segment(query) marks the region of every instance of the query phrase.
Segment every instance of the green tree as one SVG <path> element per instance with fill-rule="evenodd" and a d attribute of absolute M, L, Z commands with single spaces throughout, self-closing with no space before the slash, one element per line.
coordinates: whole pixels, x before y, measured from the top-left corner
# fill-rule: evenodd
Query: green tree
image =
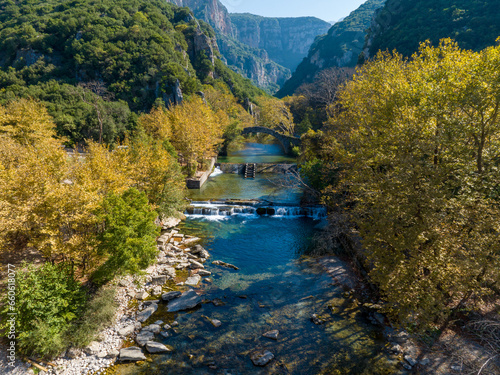
<path fill-rule="evenodd" d="M 422 328 L 442 321 L 458 306 L 473 296 L 482 297 L 499 288 L 500 247 L 495 239 L 500 232 L 500 208 L 498 198 L 498 151 L 500 147 L 500 122 L 498 116 L 500 105 L 500 47 L 491 47 L 479 53 L 461 50 L 453 41 L 443 40 L 437 48 L 422 43 L 419 53 L 407 61 L 397 54 L 380 53 L 374 61 L 366 64 L 340 93 L 341 113 L 330 121 L 325 133 L 330 142 L 321 144 L 321 153 L 337 172 L 340 183 L 323 188 L 325 192 L 350 192 L 349 200 L 355 205 L 350 213 L 361 234 L 371 270 L 370 276 L 378 285 L 388 304 L 386 310 L 405 324 L 416 324 Z"/>
<path fill-rule="evenodd" d="M 41 266 L 23 263 L 16 275 L 16 287 L 15 291 L 16 303 L 14 307 L 15 311 L 8 310 L 10 306 L 4 298 L 3 323 L 3 328 L 7 328 L 7 312 L 16 312 L 16 320 L 17 344 L 23 354 L 50 357 L 60 353 L 65 347 L 65 332 L 73 321 L 79 316 L 86 302 L 86 295 L 80 284 L 75 281 L 69 267 L 63 264 L 57 265 L 46 263 Z"/>
<path fill-rule="evenodd" d="M 153 223 L 158 214 L 150 207 L 146 194 L 134 188 L 130 188 L 121 195 L 110 193 L 104 200 L 101 213 L 104 223 L 104 230 L 100 236 L 99 254 L 107 259 L 93 275 L 94 281 L 101 282 L 109 280 L 116 275 L 126 273 L 136 273 L 151 264 L 157 252 L 155 241 L 160 229 Z"/>

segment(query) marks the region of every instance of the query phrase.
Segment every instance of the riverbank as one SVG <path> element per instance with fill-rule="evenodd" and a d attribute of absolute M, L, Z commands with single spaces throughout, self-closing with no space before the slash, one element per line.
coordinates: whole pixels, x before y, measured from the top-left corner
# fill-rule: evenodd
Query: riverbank
<path fill-rule="evenodd" d="M 210 271 L 205 271 L 203 265 L 211 255 L 197 243 L 202 239 L 182 234 L 175 227 L 163 232 L 157 240 L 157 244 L 159 252 L 155 264 L 144 270 L 144 275 L 120 277 L 107 286 L 116 288 L 116 298 L 118 305 L 114 324 L 98 334 L 98 341 L 93 341 L 85 348 L 71 348 L 50 363 L 39 361 L 39 365 L 47 370 L 46 374 L 69 375 L 102 374 L 117 363 L 125 361 L 148 360 L 150 354 L 169 351 L 170 349 L 162 344 L 154 341 L 154 332 L 168 337 L 167 322 L 155 321 L 157 327 L 148 320 L 161 304 L 180 296 L 182 291 L 188 292 L 201 283 L 203 278 L 210 276 Z M 0 374 L 10 375 L 33 374 L 40 370 L 23 361 L 17 360 L 14 366 L 9 366 L 6 356 L 7 348 L 2 346 L 0 360 Z M 132 358 L 125 348 L 133 347 L 137 344 L 136 356 Z M 41 374 L 46 373 L 42 369 Z"/>
<path fill-rule="evenodd" d="M 387 347 L 390 352 L 397 356 L 401 368 L 423 375 L 481 374 L 494 375 L 500 374 L 500 363 L 498 335 L 500 328 L 498 301 L 483 302 L 481 312 L 473 317 L 467 313 L 473 311 L 472 307 L 464 305 L 463 311 L 438 332 L 426 334 L 413 334 L 396 326 L 387 315 L 382 314 L 383 304 L 374 286 L 370 284 L 368 275 L 361 265 L 365 262 L 361 240 L 357 232 L 351 228 L 342 224 L 340 220 L 335 220 L 335 228 L 325 228 L 325 232 L 332 238 L 336 238 L 346 252 L 344 263 L 336 256 L 321 256 L 318 261 L 337 284 L 343 285 L 349 295 L 363 305 L 365 312 L 372 323 L 383 328 L 383 334 L 388 343 Z M 487 322 L 491 330 L 490 335 L 480 334 L 473 329 L 474 325 L 484 326 Z M 327 242 L 332 246 L 332 240 Z M 496 343 L 494 337 L 498 337 Z"/>

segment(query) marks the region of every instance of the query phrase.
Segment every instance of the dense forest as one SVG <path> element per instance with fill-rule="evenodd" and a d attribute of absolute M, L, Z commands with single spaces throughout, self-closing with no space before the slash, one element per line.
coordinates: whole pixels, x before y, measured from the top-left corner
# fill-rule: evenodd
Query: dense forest
<path fill-rule="evenodd" d="M 441 38 L 452 38 L 457 41 L 462 48 L 478 51 L 494 44 L 500 33 L 500 15 L 497 10 L 498 2 L 489 0 L 479 1 L 462 0 L 451 2 L 442 0 L 436 1 L 426 1 L 388 0 L 375 18 L 370 29 L 366 48 L 369 56 L 374 56 L 378 50 L 396 50 L 405 56 L 410 56 L 418 50 L 419 43 L 429 39 L 436 46 Z"/>
<path fill-rule="evenodd" d="M 477 53 L 460 49 L 454 40 L 441 40 L 437 48 L 422 42 L 419 52 L 408 61 L 399 54 L 381 53 L 358 70 L 354 78 L 341 87 L 332 115 L 320 131 L 309 131 L 303 138 L 306 145 L 303 151 L 303 176 L 330 208 L 333 237 L 345 245 L 341 248 L 351 256 L 360 258 L 385 301 L 384 311 L 403 326 L 418 330 L 436 331 L 459 309 L 470 311 L 500 292 L 498 226 L 500 221 L 498 159 L 500 123 L 498 115 L 500 92 L 500 47 L 490 47 Z M 346 238 L 355 238 L 358 233 L 363 246 L 360 252 Z"/>
<path fill-rule="evenodd" d="M 146 2 L 124 1 L 13 2 L 7 1 L 0 2 L 1 13 L 0 18 L 0 101 L 5 102 L 16 97 L 32 97 L 43 101 L 54 118 L 59 135 L 67 137 L 69 144 L 79 143 L 88 138 L 103 139 L 108 143 L 124 138 L 125 133 L 137 125 L 137 112 L 149 110 L 154 104 L 174 102 L 203 90 L 203 85 L 224 82 L 241 103 L 263 93 L 248 81 L 228 68 L 219 59 L 213 31 L 208 25 L 193 18 L 188 8 L 180 8 L 161 1 Z M 97 109 L 103 116 L 94 116 Z"/>

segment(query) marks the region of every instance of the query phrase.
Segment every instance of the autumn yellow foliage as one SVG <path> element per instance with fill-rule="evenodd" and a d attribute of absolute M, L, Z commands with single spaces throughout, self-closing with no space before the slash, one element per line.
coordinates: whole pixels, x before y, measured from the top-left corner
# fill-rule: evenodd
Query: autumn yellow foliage
<path fill-rule="evenodd" d="M 350 216 L 358 228 L 368 257 L 372 280 L 376 282 L 387 302 L 387 311 L 404 323 L 424 327 L 441 322 L 457 307 L 472 297 L 480 298 L 500 288 L 500 206 L 499 202 L 500 100 L 500 47 L 492 47 L 477 53 L 461 50 L 452 40 L 443 40 L 437 48 L 423 43 L 419 52 L 407 61 L 397 54 L 380 53 L 375 60 L 362 67 L 340 93 L 341 112 L 330 121 L 322 149 L 334 162 L 339 183 L 328 189 L 349 195 Z"/>
<path fill-rule="evenodd" d="M 183 207 L 183 181 L 177 161 L 159 142 L 151 138 L 128 140 L 124 145 L 113 150 L 104 145 L 89 141 L 84 153 L 67 154 L 60 139 L 56 139 L 53 124 L 44 107 L 35 101 L 22 100 L 0 107 L 0 247 L 2 251 L 22 250 L 26 246 L 33 247 L 48 259 L 55 259 L 70 262 L 88 273 L 105 260 L 97 255 L 97 234 L 105 228 L 96 213 L 100 208 L 105 197 L 112 193 L 118 195 L 133 187 L 145 192 L 152 207 L 161 215 L 172 214 Z"/>

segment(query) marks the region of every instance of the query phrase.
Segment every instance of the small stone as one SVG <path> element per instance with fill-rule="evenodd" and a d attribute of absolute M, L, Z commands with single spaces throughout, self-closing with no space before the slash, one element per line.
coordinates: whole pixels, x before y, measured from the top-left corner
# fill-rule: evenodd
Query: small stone
<path fill-rule="evenodd" d="M 109 351 L 106 357 L 107 358 L 115 358 L 119 356 L 120 352 L 117 350 L 113 349 Z"/>
<path fill-rule="evenodd" d="M 224 306 L 225 304 L 221 299 L 215 298 L 215 299 L 211 301 L 214 306 Z"/>
<path fill-rule="evenodd" d="M 216 319 L 211 319 L 210 321 L 213 326 L 216 327 L 220 327 L 222 323 L 221 322 L 220 320 Z"/>
<path fill-rule="evenodd" d="M 156 295 L 160 295 L 162 292 L 162 288 L 161 286 L 157 286 L 153 288 L 152 293 L 152 294 L 156 296 Z"/>
<path fill-rule="evenodd" d="M 450 369 L 454 371 L 462 371 L 462 366 L 458 364 L 452 364 L 451 366 L 450 364 Z"/>
<path fill-rule="evenodd" d="M 190 277 L 185 281 L 185 285 L 196 286 L 201 280 L 201 276 L 197 275 L 195 275 Z"/>
<path fill-rule="evenodd" d="M 265 351 L 259 351 L 251 353 L 250 357 L 252 361 L 252 363 L 256 366 L 266 366 L 273 358 L 274 360 L 274 356 L 270 351 L 266 350 L 263 350 Z"/>
<path fill-rule="evenodd" d="M 136 336 L 135 340 L 139 346 L 143 346 L 148 342 L 154 339 L 154 333 L 150 331 L 142 331 Z"/>
<path fill-rule="evenodd" d="M 162 276 L 154 276 L 151 281 L 153 285 L 157 285 L 159 286 L 164 285 L 167 281 L 167 277 L 164 275 L 160 275 Z"/>
<path fill-rule="evenodd" d="M 396 354 L 399 354 L 403 352 L 403 348 L 398 344 L 393 344 L 390 350 L 392 350 L 390 351 Z"/>
<path fill-rule="evenodd" d="M 313 314 L 311 317 L 311 320 L 314 324 L 319 325 L 320 325 L 324 323 L 324 321 L 319 318 L 317 314 Z"/>
<path fill-rule="evenodd" d="M 69 348 L 66 352 L 66 356 L 71 359 L 75 359 L 76 358 L 82 354 L 82 352 L 80 349 L 71 347 L 73 348 Z"/>
<path fill-rule="evenodd" d="M 125 348 L 120 350 L 119 354 L 121 362 L 122 361 L 142 361 L 146 359 L 145 355 L 143 354 L 141 349 L 137 347 L 128 347 L 130 348 Z"/>
<path fill-rule="evenodd" d="M 143 301 L 143 305 L 145 306 L 149 306 L 153 304 L 158 304 L 159 302 L 159 300 L 145 300 L 147 301 Z"/>
<path fill-rule="evenodd" d="M 204 269 L 204 265 L 194 260 L 190 259 L 190 268 L 197 269 Z"/>
<path fill-rule="evenodd" d="M 409 365 L 413 367 L 414 366 L 419 362 L 410 356 L 405 354 L 404 359 L 407 361 Z"/>
<path fill-rule="evenodd" d="M 106 351 L 102 351 L 98 353 L 97 353 L 96 357 L 99 358 L 103 358 L 107 357 L 107 353 Z"/>
<path fill-rule="evenodd" d="M 171 325 L 167 324 L 166 324 L 162 327 L 166 330 L 168 330 L 172 328 Z"/>
<path fill-rule="evenodd" d="M 163 344 L 152 341 L 148 341 L 145 346 L 147 351 L 150 353 L 154 354 L 155 353 L 160 353 L 169 352 L 173 350 L 172 347 L 167 346 Z"/>
<path fill-rule="evenodd" d="M 135 325 L 133 324 L 131 324 L 127 326 L 118 330 L 118 334 L 122 336 L 127 336 L 132 334 L 135 330 Z"/>
<path fill-rule="evenodd" d="M 419 362 L 422 366 L 426 366 L 430 365 L 431 361 L 429 358 L 425 358 L 419 361 Z"/>
<path fill-rule="evenodd" d="M 135 298 L 139 300 L 143 300 L 147 298 L 150 295 L 146 292 L 144 291 L 140 291 L 135 294 Z"/>
<path fill-rule="evenodd" d="M 94 355 L 95 355 L 100 352 L 100 343 L 96 341 L 92 341 L 84 350 L 87 354 Z"/>
<path fill-rule="evenodd" d="M 152 332 L 156 334 L 160 332 L 161 330 L 161 326 L 157 324 L 151 324 L 151 325 L 144 327 L 141 333 L 144 331 L 148 331 Z"/>
<path fill-rule="evenodd" d="M 412 365 L 411 367 L 408 363 L 404 362 L 401 362 L 403 368 L 405 368 L 407 370 L 412 370 Z"/>
<path fill-rule="evenodd" d="M 198 275 L 203 276 L 210 276 L 212 273 L 209 271 L 202 269 L 201 268 L 198 272 Z"/>
<path fill-rule="evenodd" d="M 179 326 L 179 323 L 176 321 L 174 321 L 171 323 L 171 327 L 175 327 Z"/>
<path fill-rule="evenodd" d="M 166 338 L 170 336 L 169 332 L 165 331 L 161 331 L 160 334 L 162 337 Z"/>
<path fill-rule="evenodd" d="M 279 339 L 278 338 L 279 332 L 278 330 L 270 330 L 272 331 L 265 332 L 262 336 L 275 340 Z"/>
<path fill-rule="evenodd" d="M 155 324 L 162 325 L 164 322 L 162 320 L 158 320 L 153 323 Z"/>

